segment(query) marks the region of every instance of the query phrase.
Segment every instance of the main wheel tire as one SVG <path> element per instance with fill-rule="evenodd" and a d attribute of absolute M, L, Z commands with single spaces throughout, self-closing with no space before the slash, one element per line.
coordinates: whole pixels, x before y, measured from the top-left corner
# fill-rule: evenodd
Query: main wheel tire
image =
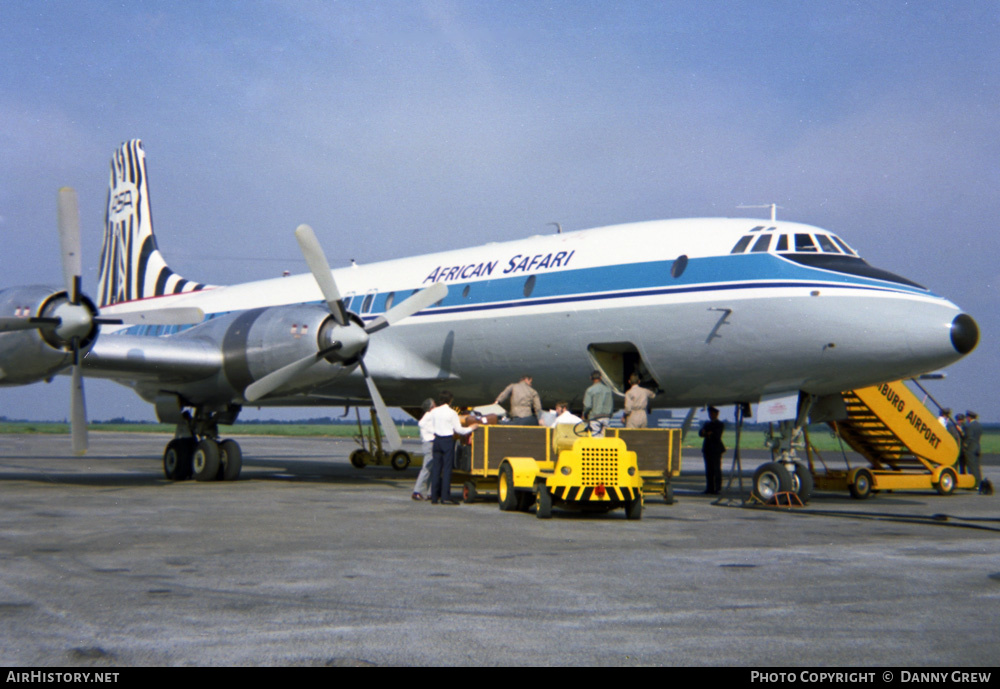
<path fill-rule="evenodd" d="M 235 441 L 231 439 L 227 439 L 219 444 L 219 451 L 220 465 L 218 478 L 225 481 L 233 481 L 238 480 L 242 467 L 242 453 L 240 445 Z"/>
<path fill-rule="evenodd" d="M 874 478 L 870 471 L 866 469 L 860 469 L 855 473 L 854 482 L 849 485 L 849 490 L 852 497 L 859 500 L 868 498 L 872 494 L 873 490 Z"/>
<path fill-rule="evenodd" d="M 536 517 L 540 519 L 549 519 L 552 515 L 552 496 L 546 485 L 544 483 L 537 485 L 536 496 Z"/>
<path fill-rule="evenodd" d="M 938 493 L 943 496 L 951 495 L 955 490 L 957 483 L 957 475 L 953 469 L 949 468 L 943 468 L 939 476 L 939 480 L 935 487 Z"/>
<path fill-rule="evenodd" d="M 498 492 L 499 506 L 501 511 L 513 511 L 517 509 L 518 505 L 518 499 L 517 492 L 514 487 L 513 470 L 509 464 L 503 464 L 500 469 L 498 480 Z"/>
<path fill-rule="evenodd" d="M 753 476 L 753 494 L 763 502 L 767 503 L 775 497 L 778 493 L 791 491 L 792 487 L 792 478 L 787 469 L 780 462 L 770 462 L 758 467 Z"/>
<path fill-rule="evenodd" d="M 411 461 L 410 454 L 404 450 L 398 450 L 393 452 L 390 458 L 390 464 L 392 468 L 398 471 L 403 471 L 410 465 Z"/>
<path fill-rule="evenodd" d="M 792 476 L 794 490 L 803 504 L 807 504 L 814 489 L 814 480 L 812 473 L 806 465 L 800 462 L 794 462 L 794 472 Z"/>
<path fill-rule="evenodd" d="M 164 473 L 167 479 L 174 481 L 186 480 L 192 476 L 192 457 L 194 449 L 194 441 L 190 438 L 175 438 L 168 443 L 164 451 L 163 460 Z"/>
<path fill-rule="evenodd" d="M 363 449 L 357 449 L 350 454 L 350 462 L 355 468 L 362 469 L 370 462 L 372 458 L 370 453 Z"/>
<path fill-rule="evenodd" d="M 219 446 L 214 440 L 204 439 L 199 442 L 195 448 L 192 460 L 192 466 L 195 480 L 203 482 L 216 480 L 219 474 L 220 464 L 220 453 Z"/>

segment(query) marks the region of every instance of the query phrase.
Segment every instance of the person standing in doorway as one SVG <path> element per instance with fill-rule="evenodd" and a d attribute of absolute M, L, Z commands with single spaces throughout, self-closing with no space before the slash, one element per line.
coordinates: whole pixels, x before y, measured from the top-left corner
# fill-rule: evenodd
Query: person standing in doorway
<path fill-rule="evenodd" d="M 648 424 L 647 409 L 651 401 L 655 397 L 656 393 L 640 385 L 640 377 L 634 373 L 629 378 L 630 387 L 625 396 L 624 407 L 626 428 L 646 428 Z"/>

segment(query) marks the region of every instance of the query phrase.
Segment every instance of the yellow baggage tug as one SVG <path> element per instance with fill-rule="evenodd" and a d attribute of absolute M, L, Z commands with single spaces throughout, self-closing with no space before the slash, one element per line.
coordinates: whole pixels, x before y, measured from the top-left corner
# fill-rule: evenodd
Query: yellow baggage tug
<path fill-rule="evenodd" d="M 582 428 L 566 424 L 555 427 L 479 426 L 472 435 L 468 465 L 465 471 L 455 472 L 455 479 L 464 481 L 464 499 L 473 501 L 482 489 L 496 488 L 501 511 L 526 511 L 536 505 L 536 516 L 545 519 L 551 517 L 552 506 L 599 512 L 623 508 L 628 519 L 641 519 L 644 477 L 664 485 L 664 496 L 672 499 L 671 477 L 680 471 L 679 430 L 655 431 L 660 442 L 652 442 L 656 436 L 649 435 L 645 444 L 650 449 L 649 470 L 641 471 L 636 452 L 629 449 L 620 437 L 581 437 Z"/>

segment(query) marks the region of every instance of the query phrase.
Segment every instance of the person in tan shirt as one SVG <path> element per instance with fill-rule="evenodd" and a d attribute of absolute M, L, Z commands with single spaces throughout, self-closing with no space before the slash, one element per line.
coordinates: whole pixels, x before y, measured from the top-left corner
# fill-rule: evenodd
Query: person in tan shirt
<path fill-rule="evenodd" d="M 646 428 L 648 424 L 646 411 L 651 400 L 655 397 L 656 393 L 641 386 L 639 376 L 633 373 L 629 380 L 631 387 L 625 394 L 624 407 L 626 428 Z"/>
<path fill-rule="evenodd" d="M 510 414 L 510 425 L 538 425 L 538 418 L 542 411 L 542 407 L 539 395 L 531 385 L 533 379 L 532 375 L 523 375 L 519 382 L 508 385 L 495 400 L 495 404 L 500 404 L 510 396 L 511 401 Z"/>

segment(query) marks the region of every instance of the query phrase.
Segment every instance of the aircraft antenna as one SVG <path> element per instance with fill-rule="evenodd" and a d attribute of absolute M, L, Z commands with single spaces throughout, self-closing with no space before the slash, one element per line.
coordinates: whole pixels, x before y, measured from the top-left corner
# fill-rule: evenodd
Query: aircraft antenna
<path fill-rule="evenodd" d="M 558 222 L 550 222 L 546 224 L 549 225 L 554 225 L 556 228 L 557 234 L 561 234 L 562 232 L 561 224 Z"/>
<path fill-rule="evenodd" d="M 736 208 L 745 209 L 769 208 L 771 212 L 770 217 L 771 222 L 776 222 L 776 212 L 778 208 L 785 209 L 774 202 L 769 204 L 747 205 L 740 205 Z"/>

